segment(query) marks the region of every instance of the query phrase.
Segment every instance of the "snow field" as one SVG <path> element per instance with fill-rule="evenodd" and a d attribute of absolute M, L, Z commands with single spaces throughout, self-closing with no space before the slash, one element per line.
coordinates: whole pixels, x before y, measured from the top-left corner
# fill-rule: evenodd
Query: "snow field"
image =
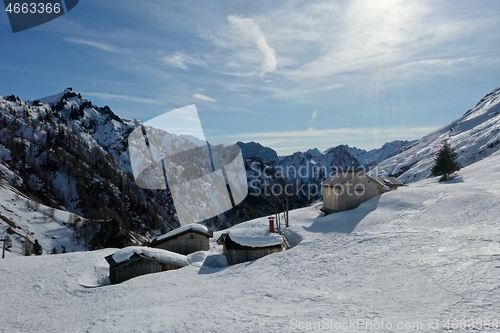
<path fill-rule="evenodd" d="M 290 233 L 304 238 L 298 245 L 287 251 L 271 255 L 255 261 L 223 268 L 215 268 L 193 265 L 178 270 L 142 276 L 117 285 L 106 285 L 106 255 L 113 253 L 114 249 L 40 257 L 9 257 L 0 262 L 0 278 L 2 282 L 2 304 L 0 332 L 172 332 L 293 332 L 316 331 L 373 332 L 453 332 L 470 330 L 492 332 L 500 319 L 500 218 L 497 213 L 500 202 L 500 153 L 495 154 L 462 170 L 454 181 L 439 184 L 436 179 L 427 179 L 370 200 L 357 209 L 322 217 L 319 205 L 290 212 Z M 254 227 L 267 228 L 267 217 L 237 225 L 233 229 Z"/>

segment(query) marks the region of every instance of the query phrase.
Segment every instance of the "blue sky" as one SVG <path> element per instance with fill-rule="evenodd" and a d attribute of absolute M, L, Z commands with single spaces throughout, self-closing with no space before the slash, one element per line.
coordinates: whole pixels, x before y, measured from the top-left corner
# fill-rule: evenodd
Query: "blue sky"
<path fill-rule="evenodd" d="M 484 0 L 410 1 L 406 0 L 362 1 L 249 1 L 83 0 L 72 11 L 56 20 L 32 29 L 12 34 L 5 12 L 0 15 L 0 95 L 14 95 L 31 100 L 57 93 L 70 86 L 98 105 L 108 105 L 121 117 L 148 120 L 167 111 L 196 103 L 208 141 L 256 141 L 276 149 L 281 155 L 316 147 L 322 150 L 342 143 L 370 150 L 394 139 L 416 139 L 458 118 L 500 83 L 500 1 Z"/>

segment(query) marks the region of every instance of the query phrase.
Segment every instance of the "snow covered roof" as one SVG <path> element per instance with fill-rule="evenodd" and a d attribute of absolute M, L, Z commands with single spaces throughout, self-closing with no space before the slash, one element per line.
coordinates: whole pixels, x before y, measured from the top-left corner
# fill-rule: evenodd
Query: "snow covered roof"
<path fill-rule="evenodd" d="M 283 243 L 283 239 L 281 235 L 274 233 L 270 233 L 268 229 L 254 228 L 235 228 L 228 230 L 229 231 L 221 236 L 220 241 L 223 242 L 225 237 L 229 237 L 232 241 L 242 246 L 251 247 L 255 248 L 281 245 Z"/>
<path fill-rule="evenodd" d="M 383 176 L 379 177 L 369 177 L 369 178 L 378 182 L 382 185 L 393 186 L 405 186 L 405 184 L 396 178 L 394 177 Z"/>
<path fill-rule="evenodd" d="M 404 184 L 396 178 L 392 177 L 372 177 L 367 175 L 363 172 L 357 171 L 350 172 L 340 172 L 322 182 L 320 186 L 332 187 L 339 186 L 346 183 L 346 182 L 355 177 L 365 177 L 375 185 L 379 190 L 386 191 L 390 191 L 390 188 L 387 186 L 403 186 Z"/>
<path fill-rule="evenodd" d="M 355 174 L 355 172 L 351 172 L 345 173 L 340 172 L 333 176 L 325 180 L 321 183 L 321 186 L 334 187 L 334 186 L 343 184 L 352 178 Z"/>
<path fill-rule="evenodd" d="M 156 238 L 154 242 L 157 243 L 157 242 L 166 240 L 180 235 L 184 233 L 192 231 L 200 234 L 205 235 L 208 237 L 212 237 L 207 227 L 203 225 L 197 223 L 193 223 L 178 228 L 167 233 Z"/>
<path fill-rule="evenodd" d="M 131 246 L 119 250 L 115 252 L 115 253 L 105 258 L 111 266 L 115 266 L 119 264 L 127 261 L 135 255 L 137 255 L 153 259 L 159 262 L 171 264 L 176 264 L 180 266 L 188 266 L 189 264 L 186 256 L 176 253 L 161 249 L 147 247 L 135 246 Z"/>

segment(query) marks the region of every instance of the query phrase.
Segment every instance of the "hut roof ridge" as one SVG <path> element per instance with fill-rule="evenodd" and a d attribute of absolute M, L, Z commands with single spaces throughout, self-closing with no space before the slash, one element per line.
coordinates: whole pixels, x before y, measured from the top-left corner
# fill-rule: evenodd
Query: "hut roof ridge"
<path fill-rule="evenodd" d="M 280 245 L 284 242 L 282 236 L 276 233 L 270 233 L 269 230 L 260 228 L 235 228 L 231 229 L 226 233 L 232 241 L 240 245 L 254 248 Z"/>
<path fill-rule="evenodd" d="M 199 233 L 204 234 L 210 237 L 209 231 L 207 227 L 203 225 L 197 223 L 193 223 L 183 226 L 182 226 L 167 233 L 159 236 L 155 239 L 155 242 L 161 241 L 178 235 L 188 231 L 194 231 Z"/>
<path fill-rule="evenodd" d="M 161 249 L 155 248 L 146 247 L 138 246 L 131 246 L 124 248 L 117 251 L 112 255 L 107 257 L 113 260 L 115 264 L 119 264 L 128 260 L 135 254 L 144 256 L 161 262 L 181 265 L 182 266 L 188 266 L 189 264 L 186 256 L 173 252 Z"/>

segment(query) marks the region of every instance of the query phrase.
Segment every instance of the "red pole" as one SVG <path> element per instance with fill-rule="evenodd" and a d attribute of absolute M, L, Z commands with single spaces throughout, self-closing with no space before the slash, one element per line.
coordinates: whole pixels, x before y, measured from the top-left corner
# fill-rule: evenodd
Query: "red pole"
<path fill-rule="evenodd" d="M 274 226 L 275 228 L 274 223 L 274 217 L 269 217 L 269 229 L 270 233 L 274 233 L 275 231 Z"/>

